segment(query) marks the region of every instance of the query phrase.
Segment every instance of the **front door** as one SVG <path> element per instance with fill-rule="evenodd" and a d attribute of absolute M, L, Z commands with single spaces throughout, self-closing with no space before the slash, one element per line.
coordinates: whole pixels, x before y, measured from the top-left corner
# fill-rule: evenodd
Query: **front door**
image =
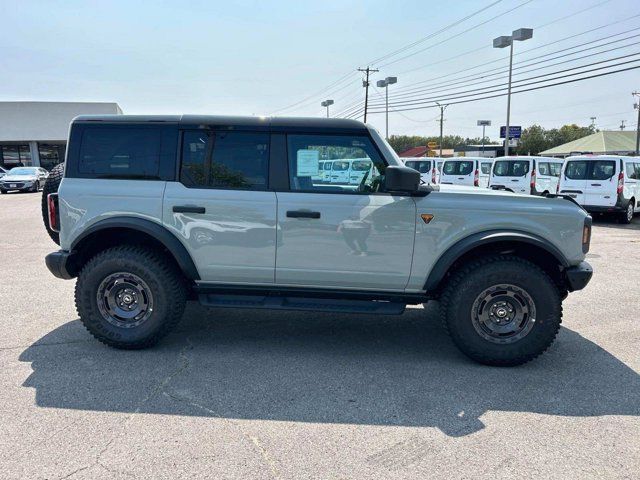
<path fill-rule="evenodd" d="M 276 283 L 280 285 L 368 289 L 403 290 L 409 280 L 415 233 L 416 205 L 411 197 L 391 195 L 383 192 L 382 180 L 385 164 L 368 137 L 359 135 L 287 135 L 290 179 L 290 192 L 277 192 L 279 234 L 276 261 Z M 328 185 L 311 181 L 321 160 L 346 161 L 356 158 L 360 161 L 372 161 L 373 167 L 362 179 L 359 185 Z"/>
<path fill-rule="evenodd" d="M 163 222 L 186 246 L 194 261 L 203 282 L 270 284 L 274 283 L 276 238 L 276 194 L 267 190 L 269 154 L 269 134 L 264 132 L 216 132 L 201 130 L 183 132 L 182 158 L 179 182 L 167 182 L 163 206 Z"/>

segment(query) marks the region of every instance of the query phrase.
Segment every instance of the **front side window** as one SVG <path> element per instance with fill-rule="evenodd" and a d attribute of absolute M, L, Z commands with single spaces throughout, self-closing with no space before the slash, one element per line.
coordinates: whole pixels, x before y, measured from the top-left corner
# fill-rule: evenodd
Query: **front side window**
<path fill-rule="evenodd" d="M 469 175 L 473 170 L 473 161 L 445 161 L 443 167 L 443 173 L 446 175 Z"/>
<path fill-rule="evenodd" d="M 529 171 L 529 161 L 519 161 L 505 160 L 495 161 L 493 172 L 496 176 L 518 177 L 525 176 Z"/>
<path fill-rule="evenodd" d="M 299 191 L 324 192 L 364 193 L 381 191 L 382 177 L 385 165 L 369 138 L 364 136 L 332 135 L 287 135 L 290 182 L 290 189 Z M 322 183 L 316 180 L 322 160 L 325 170 L 330 165 L 331 171 L 326 174 Z"/>
<path fill-rule="evenodd" d="M 626 166 L 626 174 L 628 178 L 632 179 L 636 179 L 636 172 L 635 165 L 632 163 L 626 163 L 625 168 Z"/>
<path fill-rule="evenodd" d="M 182 157 L 180 180 L 187 187 L 245 189 L 262 190 L 267 189 L 269 149 L 269 133 L 239 132 L 185 131 L 183 136 Z"/>
<path fill-rule="evenodd" d="M 160 131 L 154 128 L 140 128 L 97 127 L 85 129 L 82 139 L 78 169 L 80 173 L 126 178 L 157 178 L 159 171 L 161 136 Z"/>

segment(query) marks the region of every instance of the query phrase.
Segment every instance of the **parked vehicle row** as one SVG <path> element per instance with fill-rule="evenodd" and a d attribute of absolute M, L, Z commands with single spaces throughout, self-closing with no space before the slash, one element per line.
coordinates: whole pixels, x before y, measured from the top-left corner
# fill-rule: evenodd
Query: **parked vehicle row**
<path fill-rule="evenodd" d="M 530 195 L 541 195 L 558 194 L 570 196 L 587 211 L 591 213 L 610 213 L 617 214 L 623 223 L 630 223 L 634 214 L 640 212 L 640 158 L 606 155 L 588 155 L 570 157 L 562 159 L 534 156 L 518 156 L 500 157 L 493 159 L 470 157 L 462 157 L 442 159 L 431 157 L 403 159 L 406 166 L 419 170 L 422 181 L 427 184 L 449 184 L 473 186 Z"/>

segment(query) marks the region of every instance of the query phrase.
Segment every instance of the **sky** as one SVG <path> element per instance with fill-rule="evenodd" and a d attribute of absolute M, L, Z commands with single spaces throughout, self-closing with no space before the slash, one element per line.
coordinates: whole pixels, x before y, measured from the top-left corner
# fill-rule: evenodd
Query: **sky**
<path fill-rule="evenodd" d="M 640 4 L 637 0 L 491 0 L 421 1 L 408 0 L 240 1 L 55 1 L 1 0 L 0 57 L 2 61 L 0 101 L 94 101 L 117 102 L 126 114 L 205 114 L 323 116 L 327 113 L 319 103 L 328 98 L 335 101 L 329 112 L 334 115 L 364 99 L 362 76 L 356 69 L 370 65 L 381 70 L 371 75 L 371 85 L 388 76 L 396 76 L 399 82 L 389 87 L 389 96 L 411 93 L 412 89 L 431 89 L 431 93 L 418 92 L 427 108 L 389 114 L 389 134 L 434 135 L 439 133 L 438 112 L 431 101 L 438 95 L 503 83 L 508 65 L 508 49 L 492 49 L 492 39 L 522 27 L 535 28 L 532 40 L 514 43 L 514 70 L 522 61 L 521 72 L 513 71 L 516 80 L 621 56 L 629 56 L 612 63 L 633 62 L 611 69 L 640 65 Z M 588 126 L 593 116 L 598 129 L 618 129 L 622 119 L 631 130 L 638 122 L 631 91 L 640 90 L 640 68 L 599 78 L 512 95 L 511 124 L 525 127 L 534 123 L 550 128 L 572 123 Z M 444 133 L 479 138 L 478 119 L 492 120 L 486 136 L 497 140 L 499 126 L 506 122 L 506 96 L 449 106 L 445 112 Z M 548 59 L 567 53 L 575 54 L 542 64 L 529 58 L 588 43 L 584 46 L 542 58 Z M 368 120 L 384 134 L 385 113 L 370 114 Z M 556 66 L 547 65 L 617 47 L 621 48 Z M 380 105 L 384 91 L 372 86 L 369 100 Z M 418 44 L 384 60 L 378 59 L 420 40 Z M 575 51 L 616 40 L 612 44 L 580 53 Z M 482 80 L 473 77 L 487 71 Z"/>

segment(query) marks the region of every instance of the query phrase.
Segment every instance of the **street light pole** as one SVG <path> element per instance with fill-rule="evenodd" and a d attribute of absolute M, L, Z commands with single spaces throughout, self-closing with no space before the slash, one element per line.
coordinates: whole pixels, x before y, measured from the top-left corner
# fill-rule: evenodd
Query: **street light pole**
<path fill-rule="evenodd" d="M 483 131 L 482 138 L 482 155 L 480 156 L 484 157 L 485 145 L 485 139 L 486 135 L 485 134 L 485 130 L 486 126 L 491 126 L 491 121 L 489 120 L 478 120 L 477 123 L 478 126 L 482 126 Z"/>
<path fill-rule="evenodd" d="M 383 80 L 379 80 L 376 85 L 381 88 L 384 87 L 385 89 L 385 101 L 386 109 L 385 107 L 386 117 L 386 138 L 388 141 L 389 135 L 389 120 L 388 97 L 388 85 L 397 83 L 397 77 L 387 77 Z"/>
<path fill-rule="evenodd" d="M 333 104 L 334 104 L 334 100 L 330 99 L 324 100 L 326 101 L 321 102 L 321 106 L 326 107 L 326 115 L 328 119 L 329 117 L 329 106 Z"/>
<path fill-rule="evenodd" d="M 509 143 L 510 111 L 511 101 L 512 79 L 513 51 L 513 41 L 524 41 L 532 38 L 533 34 L 533 29 L 527 28 L 520 28 L 520 29 L 513 31 L 511 36 L 502 36 L 498 37 L 493 40 L 493 48 L 501 48 L 510 47 L 509 62 L 508 90 L 507 99 L 507 114 L 505 134 L 505 156 L 508 156 L 509 152 Z"/>

